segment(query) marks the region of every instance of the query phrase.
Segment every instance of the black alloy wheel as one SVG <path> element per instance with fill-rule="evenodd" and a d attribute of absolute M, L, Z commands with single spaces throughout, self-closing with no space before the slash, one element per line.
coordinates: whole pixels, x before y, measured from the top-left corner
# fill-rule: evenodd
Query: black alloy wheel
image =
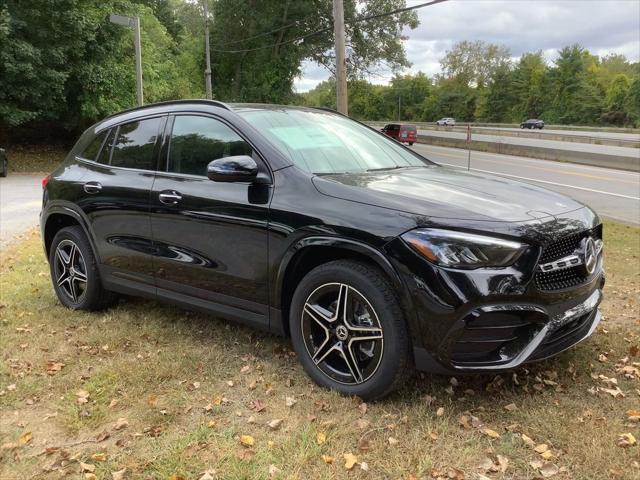
<path fill-rule="evenodd" d="M 290 330 L 293 345 L 307 373 L 319 384 L 348 395 L 357 395 L 364 399 L 380 398 L 395 388 L 410 369 L 409 348 L 410 344 L 405 320 L 394 290 L 382 272 L 372 266 L 353 261 L 342 260 L 328 263 L 315 268 L 302 280 L 294 295 L 290 311 Z"/>
<path fill-rule="evenodd" d="M 56 245 L 53 268 L 54 274 L 53 278 L 57 285 L 60 292 L 66 296 L 67 300 L 75 304 L 81 303 L 87 290 L 88 279 L 86 262 L 78 246 L 71 239 L 64 239 Z"/>
<path fill-rule="evenodd" d="M 63 305 L 71 309 L 88 310 L 98 310 L 109 306 L 118 298 L 115 294 L 105 289 L 102 285 L 95 256 L 84 231 L 80 226 L 64 227 L 56 234 L 52 242 L 49 253 L 49 261 L 53 286 L 58 298 Z"/>
<path fill-rule="evenodd" d="M 362 383 L 369 379 L 378 370 L 384 349 L 384 337 L 380 322 L 374 309 L 363 295 L 351 286 L 340 283 L 327 283 L 316 288 L 307 298 L 301 318 L 301 329 L 307 352 L 320 371 L 336 382 L 349 385 Z"/>

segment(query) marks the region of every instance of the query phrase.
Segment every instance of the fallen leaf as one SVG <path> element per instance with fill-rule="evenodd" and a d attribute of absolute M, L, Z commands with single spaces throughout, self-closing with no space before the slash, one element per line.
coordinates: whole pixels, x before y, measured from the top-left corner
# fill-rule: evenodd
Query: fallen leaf
<path fill-rule="evenodd" d="M 96 440 L 97 442 L 101 442 L 104 441 L 110 437 L 110 433 L 106 431 L 103 431 L 96 436 Z"/>
<path fill-rule="evenodd" d="M 282 471 L 275 465 L 274 464 L 270 464 L 268 468 L 268 472 L 271 477 L 273 477 Z"/>
<path fill-rule="evenodd" d="M 333 456 L 323 454 L 321 457 L 323 461 L 327 464 L 332 464 L 334 461 L 334 457 L 331 457 Z"/>
<path fill-rule="evenodd" d="M 361 470 L 366 471 L 370 470 L 367 462 L 361 462 L 360 465 Z"/>
<path fill-rule="evenodd" d="M 109 404 L 109 408 L 113 408 L 118 405 L 119 401 L 118 399 L 112 399 Z"/>
<path fill-rule="evenodd" d="M 557 466 L 552 463 L 548 462 L 542 465 L 539 469 L 540 474 L 545 478 L 548 478 L 557 474 L 560 470 Z"/>
<path fill-rule="evenodd" d="M 81 390 L 76 393 L 76 400 L 77 404 L 84 404 L 88 403 L 88 400 L 90 396 L 89 392 L 85 390 Z"/>
<path fill-rule="evenodd" d="M 534 449 L 535 452 L 541 454 L 548 450 L 548 445 L 546 444 L 538 444 Z"/>
<path fill-rule="evenodd" d="M 635 445 L 637 442 L 634 436 L 630 433 L 625 433 L 619 435 L 616 443 L 618 447 L 625 448 Z"/>
<path fill-rule="evenodd" d="M 95 465 L 82 462 L 80 462 L 81 471 L 84 472 L 94 472 L 96 467 L 95 466 Z"/>
<path fill-rule="evenodd" d="M 512 404 L 505 405 L 504 408 L 506 410 L 512 412 L 510 411 L 514 411 L 518 408 L 515 403 L 510 403 Z"/>
<path fill-rule="evenodd" d="M 255 443 L 255 441 L 253 437 L 249 435 L 241 435 L 240 438 L 240 442 L 243 446 L 248 447 L 252 447 Z"/>
<path fill-rule="evenodd" d="M 61 370 L 65 365 L 65 364 L 61 362 L 57 362 L 49 361 L 47 364 L 47 372 L 49 375 L 53 375 Z"/>
<path fill-rule="evenodd" d="M 528 446 L 533 448 L 536 445 L 534 441 L 529 437 L 525 434 L 524 433 L 520 435 L 524 443 Z"/>
<path fill-rule="evenodd" d="M 261 412 L 265 410 L 266 408 L 266 403 L 259 399 L 258 399 L 251 401 L 249 404 L 249 409 L 254 411 L 257 412 Z"/>
<path fill-rule="evenodd" d="M 214 480 L 214 478 L 210 471 L 206 471 L 197 479 L 200 480 Z"/>
<path fill-rule="evenodd" d="M 97 480 L 97 476 L 93 473 L 85 473 L 84 478 L 86 480 Z"/>
<path fill-rule="evenodd" d="M 318 432 L 316 436 L 316 441 L 318 445 L 320 445 L 326 442 L 326 434 L 323 432 Z"/>
<path fill-rule="evenodd" d="M 107 457 L 106 453 L 100 452 L 101 453 L 96 453 L 91 456 L 94 461 L 106 461 Z"/>
<path fill-rule="evenodd" d="M 363 402 L 359 404 L 358 408 L 361 414 L 361 415 L 365 415 L 367 412 L 368 407 L 367 403 Z"/>
<path fill-rule="evenodd" d="M 28 444 L 32 439 L 33 437 L 32 432 L 28 431 L 25 431 L 20 435 L 19 440 L 19 444 L 24 445 Z"/>
<path fill-rule="evenodd" d="M 396 438 L 392 437 L 388 437 L 388 443 L 393 446 L 394 445 L 398 444 L 399 442 Z"/>
<path fill-rule="evenodd" d="M 357 463 L 357 457 L 351 453 L 344 453 L 343 456 L 345 461 L 344 468 L 348 470 L 351 470 Z"/>
<path fill-rule="evenodd" d="M 436 416 L 441 417 L 443 416 L 445 411 L 444 408 L 445 407 L 439 407 L 436 412 Z"/>
<path fill-rule="evenodd" d="M 281 425 L 283 421 L 282 417 L 277 419 L 274 419 L 270 421 L 267 423 L 268 427 L 272 430 L 277 430 Z"/>
<path fill-rule="evenodd" d="M 285 399 L 285 405 L 290 408 L 297 403 L 297 400 L 293 397 L 287 396 Z"/>
<path fill-rule="evenodd" d="M 121 430 L 129 426 L 129 422 L 124 418 L 119 418 L 114 425 L 113 429 L 114 428 L 116 430 Z"/>
<path fill-rule="evenodd" d="M 125 477 L 126 472 L 126 468 L 124 468 L 122 469 L 117 471 L 113 471 L 111 472 L 112 478 L 112 480 L 123 480 Z"/>
<path fill-rule="evenodd" d="M 500 434 L 497 432 L 491 429 L 487 428 L 484 428 L 480 431 L 491 438 L 500 438 Z"/>

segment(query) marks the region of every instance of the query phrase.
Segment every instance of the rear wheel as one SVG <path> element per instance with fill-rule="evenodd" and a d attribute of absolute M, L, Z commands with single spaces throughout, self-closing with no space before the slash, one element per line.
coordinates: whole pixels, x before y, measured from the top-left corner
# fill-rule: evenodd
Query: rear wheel
<path fill-rule="evenodd" d="M 409 146 L 412 146 L 414 143 L 415 142 L 408 142 Z"/>
<path fill-rule="evenodd" d="M 374 268 L 362 263 L 351 261 L 335 261 L 317 267 L 306 276 L 295 291 L 290 312 L 290 328 L 293 345 L 304 368 L 314 381 L 323 386 L 334 389 L 346 395 L 356 395 L 364 399 L 380 398 L 394 389 L 401 381 L 409 366 L 409 340 L 407 328 L 395 292 L 383 274 Z"/>
<path fill-rule="evenodd" d="M 52 280 L 55 291 L 61 303 L 70 309 L 93 310 L 104 308 L 112 304 L 116 297 L 113 293 L 103 289 L 98 270 L 97 262 L 87 238 L 82 228 L 78 226 L 72 226 L 61 229 L 54 237 L 49 255 L 49 261 Z"/>

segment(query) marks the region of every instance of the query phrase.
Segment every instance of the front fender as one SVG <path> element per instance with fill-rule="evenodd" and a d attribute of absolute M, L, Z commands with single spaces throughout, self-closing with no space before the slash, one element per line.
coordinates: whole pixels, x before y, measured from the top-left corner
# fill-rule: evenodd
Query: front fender
<path fill-rule="evenodd" d="M 43 247 L 48 260 L 48 255 L 45 234 L 48 220 L 54 215 L 63 215 L 73 218 L 83 229 L 91 245 L 96 260 L 101 264 L 99 252 L 96 247 L 95 237 L 90 226 L 90 222 L 86 214 L 75 204 L 71 202 L 63 200 L 49 200 L 40 215 L 40 220 L 41 236 L 43 240 Z"/>

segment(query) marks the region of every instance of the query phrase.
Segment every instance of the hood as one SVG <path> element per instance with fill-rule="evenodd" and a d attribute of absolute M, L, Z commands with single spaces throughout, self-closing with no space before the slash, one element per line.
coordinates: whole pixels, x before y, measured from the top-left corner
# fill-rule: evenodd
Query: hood
<path fill-rule="evenodd" d="M 314 186 L 323 194 L 342 199 L 429 217 L 481 221 L 519 222 L 555 216 L 584 207 L 583 205 L 563 195 L 533 185 L 494 176 L 437 166 L 382 171 L 315 176 L 313 180 Z"/>

